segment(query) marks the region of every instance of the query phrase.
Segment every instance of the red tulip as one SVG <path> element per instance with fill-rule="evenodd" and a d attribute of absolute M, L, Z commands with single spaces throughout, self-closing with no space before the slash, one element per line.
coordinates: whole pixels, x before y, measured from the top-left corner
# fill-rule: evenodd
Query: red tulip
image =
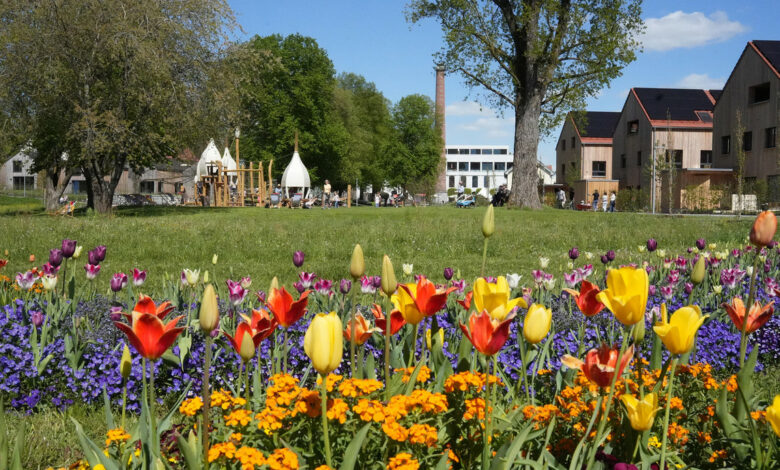
<path fill-rule="evenodd" d="M 355 343 L 359 345 L 364 344 L 371 336 L 376 329 L 371 328 L 369 324 L 361 314 L 357 314 L 355 317 Z M 343 335 L 347 341 L 351 341 L 352 324 L 350 320 L 346 325 Z"/>
<path fill-rule="evenodd" d="M 163 318 L 173 309 L 167 301 L 156 307 L 151 298 L 142 296 L 130 315 L 124 314 L 131 321 L 130 325 L 117 321 L 113 323 L 125 333 L 130 343 L 143 358 L 155 360 L 161 357 L 166 350 L 171 346 L 178 336 L 185 328 L 174 326 L 183 316 L 177 317 L 167 323 L 163 323 Z"/>
<path fill-rule="evenodd" d="M 467 329 L 465 325 L 461 323 L 460 328 L 476 349 L 487 356 L 491 356 L 497 353 L 503 346 L 509 337 L 509 327 L 515 315 L 514 313 L 510 313 L 504 320 L 500 322 L 491 318 L 486 310 L 479 314 L 475 312 L 470 315 L 469 320 L 469 328 Z"/>
<path fill-rule="evenodd" d="M 391 326 L 391 336 L 395 335 L 406 323 L 406 322 L 401 312 L 397 310 L 393 310 L 390 316 Z M 373 304 L 372 313 L 374 316 L 376 325 L 381 331 L 385 336 L 387 323 L 386 318 L 381 308 L 378 304 Z"/>
<path fill-rule="evenodd" d="M 616 366 L 618 367 L 617 372 L 619 378 L 630 359 L 633 357 L 633 344 L 623 355 L 618 365 L 618 358 L 619 350 L 616 348 L 610 348 L 605 343 L 598 349 L 592 349 L 588 351 L 584 362 L 569 355 L 565 355 L 561 358 L 561 362 L 569 368 L 580 369 L 590 381 L 602 387 L 607 387 L 611 385 Z"/>
<path fill-rule="evenodd" d="M 293 301 L 292 295 L 285 290 L 284 286 L 279 289 L 272 289 L 265 304 L 269 309 L 278 323 L 285 329 L 295 323 L 304 315 L 307 306 L 309 291 L 303 292 L 297 301 Z"/>
<path fill-rule="evenodd" d="M 261 342 L 272 335 L 278 324 L 277 320 L 269 315 L 265 310 L 259 310 L 253 309 L 251 317 L 243 315 L 242 316 L 251 329 L 251 333 L 256 347 L 258 347 Z"/>
<path fill-rule="evenodd" d="M 453 287 L 437 290 L 435 284 L 421 276 L 417 282 L 416 286 L 413 284 L 399 284 L 398 288 L 404 290 L 413 300 L 416 307 L 423 316 L 432 316 L 441 310 L 446 305 L 447 296 L 453 291 L 457 289 Z"/>
<path fill-rule="evenodd" d="M 464 300 L 457 300 L 457 301 L 462 307 L 468 311 L 470 308 L 472 301 L 473 295 L 473 291 L 469 291 L 466 295 Z"/>
<path fill-rule="evenodd" d="M 580 287 L 580 291 L 578 292 L 571 289 L 563 289 L 573 296 L 576 304 L 582 313 L 587 316 L 592 316 L 598 313 L 604 309 L 605 305 L 597 300 L 597 295 L 600 291 L 597 286 L 585 280 L 583 280 Z"/>
<path fill-rule="evenodd" d="M 751 308 L 747 316 L 747 327 L 746 332 L 751 333 L 762 327 L 771 317 L 773 313 L 773 302 L 762 307 L 757 300 Z M 742 331 L 746 317 L 745 313 L 746 311 L 745 306 L 741 298 L 735 297 L 730 305 L 726 303 L 722 304 L 732 321 L 738 330 Z"/>

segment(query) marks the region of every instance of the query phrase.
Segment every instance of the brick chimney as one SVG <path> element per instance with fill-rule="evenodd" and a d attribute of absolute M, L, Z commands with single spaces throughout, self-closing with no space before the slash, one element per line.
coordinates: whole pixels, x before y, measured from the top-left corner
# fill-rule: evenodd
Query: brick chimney
<path fill-rule="evenodd" d="M 438 64 L 434 68 L 436 75 L 435 110 L 436 125 L 441 131 L 442 142 L 446 145 L 445 101 L 445 68 L 442 64 Z M 447 189 L 446 184 L 446 150 L 442 149 L 440 172 L 436 184 L 436 193 L 442 193 L 446 194 Z"/>

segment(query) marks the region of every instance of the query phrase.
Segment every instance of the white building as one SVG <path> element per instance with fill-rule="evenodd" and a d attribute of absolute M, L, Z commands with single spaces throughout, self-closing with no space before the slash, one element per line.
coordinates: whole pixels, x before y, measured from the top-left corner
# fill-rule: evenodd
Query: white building
<path fill-rule="evenodd" d="M 38 181 L 38 175 L 31 170 L 33 159 L 28 153 L 32 151 L 28 146 L 6 161 L 0 168 L 0 187 L 10 190 L 30 190 L 36 188 Z"/>
<path fill-rule="evenodd" d="M 496 189 L 506 182 L 505 171 L 512 168 L 513 154 L 509 152 L 509 146 L 473 145 L 446 145 L 446 171 L 447 189 L 456 188 L 460 182 L 466 188 L 470 188 L 473 192 L 477 192 L 488 198 L 491 189 Z"/>

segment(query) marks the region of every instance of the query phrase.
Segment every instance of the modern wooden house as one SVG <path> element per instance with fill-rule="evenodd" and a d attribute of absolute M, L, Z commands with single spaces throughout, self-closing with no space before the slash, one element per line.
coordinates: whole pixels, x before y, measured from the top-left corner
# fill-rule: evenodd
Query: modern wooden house
<path fill-rule="evenodd" d="M 737 137 L 738 129 L 737 116 L 739 113 L 742 129 L 742 148 L 745 152 L 744 169 L 744 176 L 747 183 L 763 180 L 767 181 L 768 199 L 772 202 L 780 202 L 780 150 L 778 150 L 778 121 L 780 117 L 780 41 L 755 40 L 748 42 L 727 81 L 720 97 L 714 108 L 714 123 L 712 137 L 712 147 L 715 151 L 714 161 L 720 166 L 728 166 L 737 169 Z"/>
<path fill-rule="evenodd" d="M 575 191 L 574 202 L 591 204 L 591 195 L 596 189 L 601 194 L 618 189 L 618 181 L 612 177 L 612 143 L 615 127 L 620 117 L 619 112 L 604 112 L 586 111 L 569 113 L 562 129 L 556 149 L 556 183 L 572 187 Z"/>
<path fill-rule="evenodd" d="M 640 189 L 646 191 L 651 201 L 655 196 L 656 207 L 666 208 L 669 200 L 668 175 L 672 176 L 672 203 L 674 208 L 703 209 L 717 205 L 722 194 L 717 193 L 714 201 L 709 188 L 724 187 L 732 180 L 731 166 L 712 159 L 712 147 L 713 108 L 721 90 L 641 88 L 631 88 L 614 131 L 612 144 L 612 176 L 619 180 L 621 189 Z M 704 194 L 706 201 L 692 200 L 693 194 Z"/>

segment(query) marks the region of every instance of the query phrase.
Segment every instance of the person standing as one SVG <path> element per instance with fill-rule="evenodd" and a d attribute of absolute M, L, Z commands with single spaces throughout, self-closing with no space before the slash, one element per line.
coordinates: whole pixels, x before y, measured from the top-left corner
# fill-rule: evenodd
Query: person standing
<path fill-rule="evenodd" d="M 593 198 L 592 202 L 593 210 L 594 212 L 598 210 L 599 198 L 599 194 L 598 189 L 595 189 L 593 194 Z"/>
<path fill-rule="evenodd" d="M 323 198 L 322 205 L 323 209 L 329 206 L 331 195 L 331 185 L 327 179 L 326 178 L 323 188 Z"/>
<path fill-rule="evenodd" d="M 568 195 L 569 193 L 569 197 L 571 208 L 572 210 L 576 209 L 576 207 L 574 203 L 575 199 L 575 191 L 573 187 L 570 187 L 569 190 Z"/>
<path fill-rule="evenodd" d="M 457 197 L 456 201 L 461 199 L 465 191 L 464 185 L 463 184 L 463 180 L 459 181 L 457 188 Z"/>
<path fill-rule="evenodd" d="M 605 191 L 602 196 L 602 210 L 605 212 L 607 212 L 608 208 L 608 195 L 606 191 Z"/>
<path fill-rule="evenodd" d="M 561 187 L 558 191 L 556 196 L 559 204 L 559 208 L 562 209 L 565 207 L 565 193 Z"/>
<path fill-rule="evenodd" d="M 615 212 L 616 198 L 616 193 L 614 190 L 611 192 L 610 199 L 610 212 Z"/>

